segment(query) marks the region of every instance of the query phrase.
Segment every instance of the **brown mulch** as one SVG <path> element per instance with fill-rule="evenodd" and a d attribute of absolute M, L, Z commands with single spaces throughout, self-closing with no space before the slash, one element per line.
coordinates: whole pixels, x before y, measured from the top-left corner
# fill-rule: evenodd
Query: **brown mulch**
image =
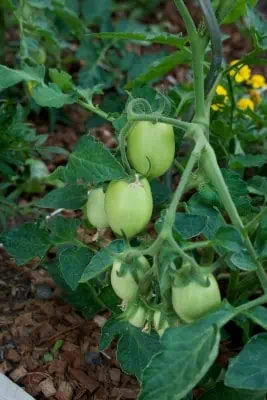
<path fill-rule="evenodd" d="M 136 399 L 140 388 L 135 378 L 122 373 L 115 358 L 115 348 L 108 349 L 98 357 L 98 365 L 92 365 L 86 362 L 88 352 L 98 352 L 98 346 L 101 328 L 107 319 L 105 314 L 96 316 L 93 320 L 88 321 L 83 318 L 69 305 L 64 303 L 60 298 L 58 290 L 54 288 L 52 281 L 42 269 L 34 270 L 34 263 L 29 267 L 18 268 L 2 249 L 0 255 L 0 373 L 4 373 L 12 380 L 22 387 L 37 400 L 49 399 L 54 400 L 85 400 L 89 399 L 100 400 Z M 36 295 L 36 285 L 49 284 L 54 291 L 51 300 L 39 300 Z"/>

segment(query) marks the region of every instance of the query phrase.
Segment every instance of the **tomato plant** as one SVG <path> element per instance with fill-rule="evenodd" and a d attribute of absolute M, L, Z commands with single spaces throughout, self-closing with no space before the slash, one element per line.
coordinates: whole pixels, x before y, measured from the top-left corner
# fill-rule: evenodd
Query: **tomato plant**
<path fill-rule="evenodd" d="M 194 4 L 202 15 L 198 26 L 184 0 L 174 0 L 173 5 L 183 20 L 187 33 L 183 35 L 165 32 L 161 27 L 139 25 L 127 26 L 117 18 L 116 9 L 133 16 L 145 7 L 148 12 L 152 9 L 139 1 L 136 9 L 131 2 L 114 2 L 108 21 L 103 10 L 82 6 L 52 0 L 48 2 L 21 1 L 16 8 L 12 1 L 5 2 L 17 25 L 20 38 L 18 55 L 10 65 L 0 65 L 0 90 L 8 99 L 1 108 L 0 169 L 6 180 L 0 182 L 2 214 L 27 190 L 24 182 L 37 183 L 46 193 L 34 203 L 38 220 L 5 231 L 0 238 L 5 249 L 21 266 L 38 257 L 41 264 L 51 275 L 67 300 L 87 319 L 107 309 L 112 315 L 103 328 L 100 343 L 101 352 L 110 344 L 113 338 L 118 338 L 117 357 L 126 373 L 135 374 L 141 383 L 140 400 L 236 399 L 263 400 L 267 393 L 266 367 L 267 293 L 267 262 L 266 116 L 267 112 L 266 81 L 262 67 L 266 62 L 266 21 L 256 8 L 256 1 L 197 0 Z M 79 138 L 65 165 L 63 161 L 48 177 L 46 169 L 35 172 L 33 161 L 46 154 L 42 145 L 46 138 L 34 135 L 24 121 L 27 115 L 48 115 L 51 126 L 69 121 L 62 109 L 83 110 L 82 119 L 88 114 L 86 129 L 102 127 Z M 251 51 L 235 61 L 223 54 L 221 26 L 241 19 L 238 27 L 250 42 Z M 152 56 L 146 51 L 135 52 L 137 44 L 143 46 L 164 47 L 165 51 Z M 174 75 L 181 64 L 189 69 L 185 83 L 176 82 Z M 34 61 L 33 52 L 43 48 L 47 55 Z M 19 103 L 16 113 L 8 114 L 9 106 Z M 104 143 L 108 132 L 113 139 Z M 102 236 L 96 229 L 106 228 Z M 99 8 L 104 2 L 92 2 Z M 164 93 L 158 86 L 164 84 Z"/>
<path fill-rule="evenodd" d="M 131 237 L 142 231 L 149 221 L 151 217 L 153 208 L 153 203 L 150 185 L 146 179 L 141 179 L 137 176 L 134 181 L 130 182 L 124 180 L 111 182 L 108 187 L 105 200 L 105 208 L 109 224 L 114 233 L 121 235 L 126 235 L 127 237 Z"/>
<path fill-rule="evenodd" d="M 175 147 L 175 138 L 172 126 L 161 123 L 144 122 L 137 122 L 130 131 L 127 139 L 128 157 L 131 164 L 138 172 L 146 176 L 150 179 L 158 177 L 164 174 L 170 167 L 174 159 Z"/>

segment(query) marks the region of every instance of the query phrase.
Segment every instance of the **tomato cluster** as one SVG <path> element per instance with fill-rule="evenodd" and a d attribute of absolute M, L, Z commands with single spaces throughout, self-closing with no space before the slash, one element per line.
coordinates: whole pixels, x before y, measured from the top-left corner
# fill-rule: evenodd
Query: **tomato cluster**
<path fill-rule="evenodd" d="M 103 187 L 92 189 L 89 193 L 86 209 L 88 219 L 92 225 L 99 229 L 110 227 L 116 235 L 131 238 L 140 233 L 151 219 L 153 208 L 153 203 L 149 180 L 163 175 L 171 167 L 175 153 L 175 144 L 173 127 L 161 123 L 137 122 L 130 131 L 127 140 L 127 152 L 130 163 L 139 174 L 129 178 L 110 182 L 104 194 Z M 148 303 L 153 297 L 153 285 L 145 283 L 145 276 L 149 271 L 151 267 L 147 258 L 141 256 L 127 264 L 121 255 L 113 264 L 111 272 L 111 284 L 116 294 L 123 302 L 126 309 L 123 315 L 131 324 L 138 328 L 151 327 L 161 336 L 164 334 L 165 330 L 174 325 L 173 320 L 169 316 L 170 309 L 172 314 L 177 315 L 175 323 L 191 323 L 218 306 L 221 301 L 220 291 L 216 280 L 212 274 L 205 276 L 206 284 L 192 277 L 185 283 L 176 285 L 175 278 L 172 287 L 172 297 L 170 301 L 168 313 L 161 305 L 148 307 Z M 145 291 L 146 301 L 142 300 Z M 142 294 L 140 289 L 142 284 Z"/>

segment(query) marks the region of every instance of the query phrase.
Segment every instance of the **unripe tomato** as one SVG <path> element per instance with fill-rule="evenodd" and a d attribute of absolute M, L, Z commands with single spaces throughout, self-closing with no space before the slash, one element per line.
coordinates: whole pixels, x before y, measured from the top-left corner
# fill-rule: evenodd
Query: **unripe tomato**
<path fill-rule="evenodd" d="M 139 287 L 132 274 L 128 270 L 124 276 L 118 276 L 121 271 L 121 267 L 122 263 L 119 261 L 115 261 L 112 268 L 111 275 L 111 284 L 114 290 L 118 297 L 125 301 L 131 301 L 135 299 L 138 292 Z M 150 265 L 146 258 L 141 255 L 138 259 L 140 266 L 137 270 L 137 275 L 139 279 L 142 279 L 146 272 L 150 267 Z"/>
<path fill-rule="evenodd" d="M 95 188 L 97 189 L 92 189 L 89 194 L 87 203 L 86 205 L 86 209 L 87 217 L 90 223 L 95 227 L 99 229 L 101 229 L 105 228 L 109 226 L 105 209 L 105 195 L 103 191 L 103 188 Z"/>
<path fill-rule="evenodd" d="M 150 179 L 163 175 L 170 167 L 174 159 L 175 151 L 175 138 L 173 126 L 162 123 L 155 123 L 143 121 L 136 123 L 127 138 L 128 148 L 127 152 L 129 161 L 136 171 L 146 176 Z"/>
<path fill-rule="evenodd" d="M 137 178 L 135 182 L 130 183 L 125 180 L 117 181 L 112 181 L 109 185 L 106 193 L 105 202 L 105 208 L 109 225 L 114 232 L 119 235 L 123 235 L 123 233 L 129 238 L 130 238 L 137 234 L 145 228 L 151 217 L 153 208 L 153 201 L 150 186 L 147 180 Z"/>
<path fill-rule="evenodd" d="M 190 283 L 183 287 L 172 287 L 172 301 L 173 307 L 176 313 L 186 322 L 190 323 L 198 319 L 213 309 L 217 308 L 221 302 L 221 297 L 220 292 L 217 281 L 213 275 L 209 274 L 207 277 L 209 281 L 209 286 L 205 287 L 195 280 L 190 281 Z"/>
<path fill-rule="evenodd" d="M 138 328 L 143 328 L 146 320 L 146 311 L 144 307 L 140 306 L 139 306 L 135 312 L 128 320 L 128 322 L 132 324 L 134 326 Z"/>
<path fill-rule="evenodd" d="M 169 323 L 168 323 L 167 319 L 162 318 L 162 314 L 161 311 L 158 310 L 154 312 L 153 319 L 154 327 L 156 331 L 160 337 L 164 334 L 165 330 L 170 327 Z"/>

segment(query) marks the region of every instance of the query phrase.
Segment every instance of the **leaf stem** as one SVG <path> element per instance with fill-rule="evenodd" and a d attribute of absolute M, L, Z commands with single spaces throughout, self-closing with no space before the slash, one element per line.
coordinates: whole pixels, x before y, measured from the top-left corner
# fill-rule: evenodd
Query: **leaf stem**
<path fill-rule="evenodd" d="M 105 119 L 110 122 L 114 121 L 114 118 L 107 113 L 102 110 L 98 107 L 95 107 L 94 105 L 87 102 L 85 102 L 79 99 L 77 102 L 80 105 L 87 110 L 92 112 L 93 113 L 98 115 L 104 119 Z"/>

